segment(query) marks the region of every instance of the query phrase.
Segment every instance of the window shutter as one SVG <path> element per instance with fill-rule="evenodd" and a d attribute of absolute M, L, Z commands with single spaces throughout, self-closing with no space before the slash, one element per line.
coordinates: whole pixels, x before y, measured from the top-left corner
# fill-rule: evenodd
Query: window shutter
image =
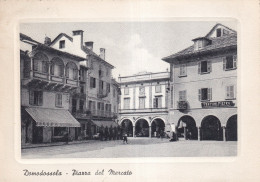
<path fill-rule="evenodd" d="M 210 72 L 211 72 L 212 68 L 212 66 L 211 61 L 208 61 L 207 64 L 207 71 Z"/>
<path fill-rule="evenodd" d="M 226 86 L 226 98 L 228 99 L 230 95 L 229 92 L 230 94 L 229 90 L 229 86 Z"/>
<path fill-rule="evenodd" d="M 96 88 L 96 78 L 93 78 L 93 88 Z"/>
<path fill-rule="evenodd" d="M 226 70 L 226 57 L 223 57 L 223 70 Z"/>
<path fill-rule="evenodd" d="M 29 104 L 33 105 L 34 103 L 34 91 L 30 90 L 29 93 Z"/>
<path fill-rule="evenodd" d="M 43 103 L 43 92 L 39 92 L 39 105 L 42 105 Z"/>
<path fill-rule="evenodd" d="M 208 88 L 208 100 L 212 100 L 212 89 L 210 88 Z"/>
<path fill-rule="evenodd" d="M 33 63 L 33 69 L 34 71 L 38 71 L 38 60 L 35 60 L 34 58 Z"/>
<path fill-rule="evenodd" d="M 179 101 L 182 101 L 182 91 L 179 91 Z"/>
<path fill-rule="evenodd" d="M 233 100 L 234 96 L 234 86 L 230 86 L 230 98 L 232 98 Z"/>
<path fill-rule="evenodd" d="M 201 100 L 201 89 L 199 89 L 198 92 L 198 98 L 200 102 Z"/>
<path fill-rule="evenodd" d="M 153 107 L 156 108 L 156 98 L 153 98 Z"/>
<path fill-rule="evenodd" d="M 65 74 L 68 79 L 69 77 L 69 67 L 66 67 L 65 73 L 66 72 Z"/>
<path fill-rule="evenodd" d="M 198 62 L 198 73 L 201 74 L 201 62 Z"/>
<path fill-rule="evenodd" d="M 233 57 L 233 67 L 236 68 L 237 68 L 237 56 L 235 54 Z"/>
<path fill-rule="evenodd" d="M 187 98 L 186 97 L 186 91 L 187 90 L 183 91 L 183 99 L 185 102 Z"/>

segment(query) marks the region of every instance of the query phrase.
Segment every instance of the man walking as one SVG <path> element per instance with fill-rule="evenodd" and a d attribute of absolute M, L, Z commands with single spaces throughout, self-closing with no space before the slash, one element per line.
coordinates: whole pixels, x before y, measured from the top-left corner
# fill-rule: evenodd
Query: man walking
<path fill-rule="evenodd" d="M 127 134 L 126 132 L 123 136 L 123 143 L 124 143 L 128 144 L 127 139 Z"/>

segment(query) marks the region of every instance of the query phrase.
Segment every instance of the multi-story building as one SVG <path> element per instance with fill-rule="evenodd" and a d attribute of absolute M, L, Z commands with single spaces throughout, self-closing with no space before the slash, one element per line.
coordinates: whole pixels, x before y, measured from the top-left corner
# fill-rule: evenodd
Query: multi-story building
<path fill-rule="evenodd" d="M 127 132 L 129 136 L 141 136 L 150 137 L 154 136 L 158 134 L 162 131 L 168 131 L 169 124 L 168 121 L 168 93 L 169 77 L 170 73 L 168 71 L 166 72 L 151 73 L 145 72 L 139 73 L 135 75 L 129 76 L 119 77 L 119 82 L 121 90 L 121 100 L 119 106 L 120 121 L 119 124 L 121 125 L 125 132 Z"/>
<path fill-rule="evenodd" d="M 71 96 L 79 87 L 79 76 L 80 62 L 85 58 L 57 50 L 46 45 L 38 42 L 23 34 L 20 34 L 20 40 L 21 44 L 20 55 L 21 99 L 21 136 L 22 144 L 29 143 L 45 143 L 64 140 L 67 132 L 69 138 L 73 140 L 76 139 L 77 135 L 75 128 L 80 127 L 80 123 L 70 114 L 69 109 L 71 100 Z"/>
<path fill-rule="evenodd" d="M 97 132 L 100 127 L 116 127 L 117 125 L 115 121 L 118 113 L 118 102 L 115 102 L 115 100 L 119 101 L 117 98 L 119 93 L 117 88 L 118 84 L 116 84 L 112 77 L 111 73 L 114 66 L 109 63 L 105 60 L 105 49 L 100 47 L 100 55 L 97 55 L 93 50 L 93 42 L 85 42 L 83 46 L 83 30 L 72 31 L 73 37 L 69 36 L 63 33 L 59 34 L 53 41 L 49 43 L 49 46 L 55 49 L 66 52 L 74 54 L 81 57 L 84 57 L 86 60 L 80 62 L 81 67 L 80 72 L 80 85 L 81 89 L 80 94 L 75 94 L 72 101 L 72 113 L 78 120 L 81 124 L 81 129 L 79 129 L 78 133 L 83 133 L 84 130 L 86 130 L 87 135 L 91 136 Z"/>
<path fill-rule="evenodd" d="M 196 38 L 192 40 L 195 44 L 185 49 L 162 59 L 170 64 L 170 71 L 171 77 L 170 81 L 171 93 L 169 99 L 169 123 L 174 124 L 179 135 L 187 139 L 210 140 L 237 140 L 237 102 L 236 98 L 237 82 L 237 32 L 221 24 L 216 24 L 206 36 Z"/>

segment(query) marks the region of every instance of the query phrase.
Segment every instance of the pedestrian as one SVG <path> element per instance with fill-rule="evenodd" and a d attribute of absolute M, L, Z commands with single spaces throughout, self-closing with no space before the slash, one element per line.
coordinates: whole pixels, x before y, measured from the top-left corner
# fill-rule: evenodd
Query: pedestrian
<path fill-rule="evenodd" d="M 127 134 L 126 132 L 123 136 L 123 143 L 124 143 L 128 144 L 127 139 Z"/>

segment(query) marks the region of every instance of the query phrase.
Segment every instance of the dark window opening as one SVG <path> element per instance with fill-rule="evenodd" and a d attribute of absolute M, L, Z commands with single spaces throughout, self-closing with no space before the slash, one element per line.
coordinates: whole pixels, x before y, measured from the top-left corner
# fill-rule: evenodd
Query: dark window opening
<path fill-rule="evenodd" d="M 65 48 L 65 40 L 63 40 L 59 42 L 59 47 L 60 49 Z"/>
<path fill-rule="evenodd" d="M 216 31 L 217 34 L 216 35 L 217 37 L 221 37 L 221 28 L 218 28 Z"/>
<path fill-rule="evenodd" d="M 205 73 L 208 72 L 208 62 L 206 61 L 202 61 L 201 64 L 201 73 Z"/>

